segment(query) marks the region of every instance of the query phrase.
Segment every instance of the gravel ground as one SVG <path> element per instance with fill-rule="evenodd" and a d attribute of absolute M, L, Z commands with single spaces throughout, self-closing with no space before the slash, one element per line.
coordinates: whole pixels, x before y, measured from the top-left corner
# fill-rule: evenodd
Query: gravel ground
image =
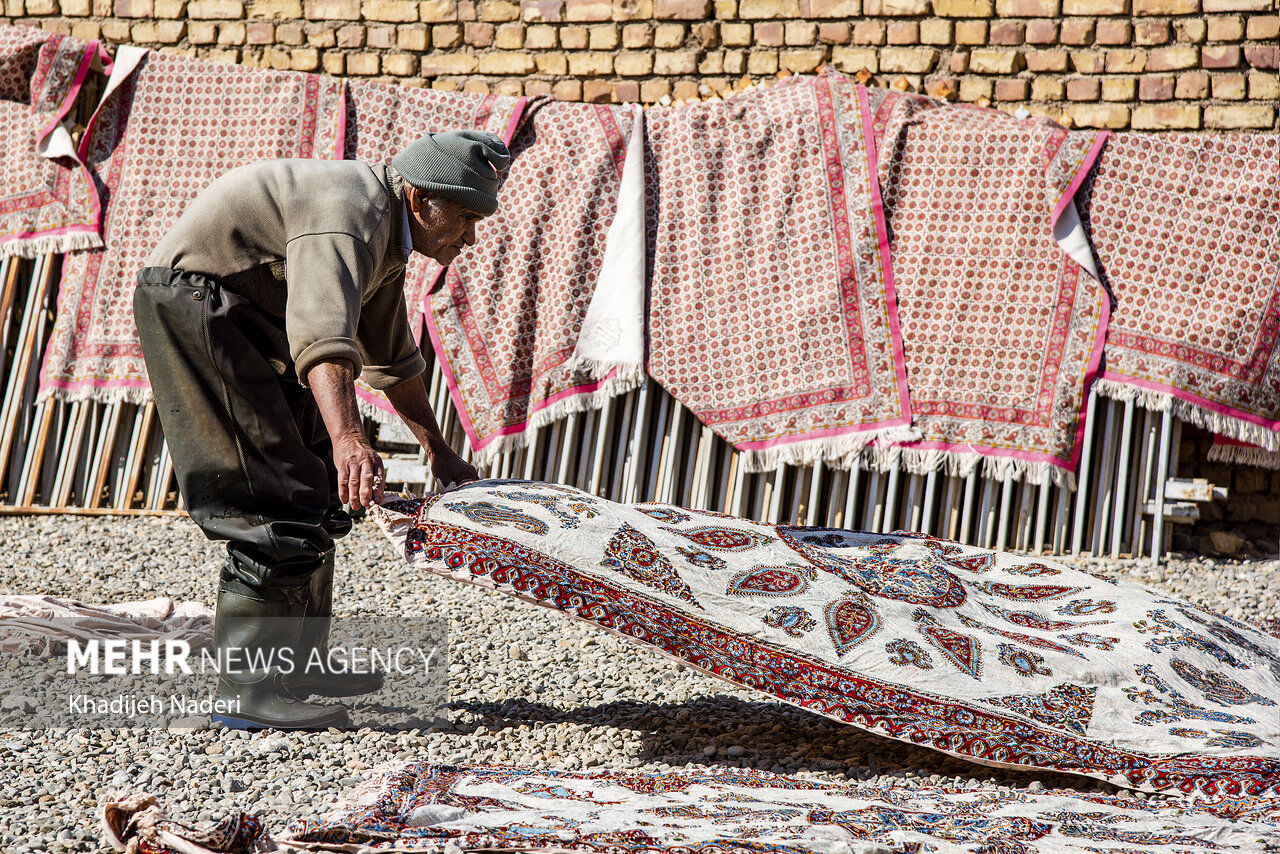
<path fill-rule="evenodd" d="M 0 850 L 11 852 L 104 851 L 97 839 L 95 805 L 104 788 L 122 786 L 154 792 L 172 816 L 189 821 L 208 821 L 233 805 L 260 812 L 277 831 L 292 817 L 318 814 L 383 761 L 419 759 L 457 763 L 514 763 L 573 770 L 594 767 L 650 770 L 697 767 L 752 767 L 833 781 L 893 778 L 898 784 L 1028 788 L 1061 787 L 1115 793 L 1115 787 L 1082 778 L 989 769 L 855 730 L 748 693 L 613 638 L 602 631 L 515 599 L 409 571 L 372 522 L 363 522 L 340 544 L 336 607 L 339 613 L 443 614 L 449 619 L 451 695 L 445 725 L 396 734 L 370 730 L 300 734 L 145 729 L 57 730 L 0 729 Z M 94 602 L 117 602 L 163 595 L 212 603 L 222 546 L 208 542 L 186 518 L 36 517 L 0 517 L 0 594 L 42 593 Z M 1280 594 L 1280 561 L 1216 561 L 1181 554 L 1158 572 L 1142 561 L 1079 559 L 1077 565 L 1159 587 L 1239 619 L 1258 621 L 1275 615 Z"/>

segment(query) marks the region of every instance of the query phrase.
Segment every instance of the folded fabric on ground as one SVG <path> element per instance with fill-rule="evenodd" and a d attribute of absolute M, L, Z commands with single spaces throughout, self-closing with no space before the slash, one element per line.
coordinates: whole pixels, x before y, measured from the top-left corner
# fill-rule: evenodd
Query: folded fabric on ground
<path fill-rule="evenodd" d="M 1084 192 L 1081 213 L 1090 232 L 1102 273 L 1117 301 L 1107 341 L 1100 393 L 1119 399 L 1136 399 L 1149 408 L 1170 409 L 1181 419 L 1271 451 L 1280 451 L 1280 262 L 1280 137 L 1276 134 L 1173 134 L 1118 134 L 1108 144 Z"/>
<path fill-rule="evenodd" d="M 510 481 L 483 481 L 425 499 L 392 501 L 372 512 L 413 565 L 446 577 L 489 587 L 590 622 L 720 678 L 864 729 L 983 763 L 1077 773 L 1143 789 L 1275 796 L 1280 778 L 1280 639 L 1159 592 L 1050 563 L 913 534 L 880 535 L 831 529 L 765 525 L 722 515 L 655 504 L 621 505 L 560 485 Z"/>
<path fill-rule="evenodd" d="M 636 183 L 628 199 L 622 193 L 628 171 L 636 179 L 643 172 L 638 108 L 548 101 L 535 108 L 510 142 L 513 159 L 500 187 L 498 212 L 476 225 L 476 243 L 447 268 L 443 287 L 429 300 L 428 328 L 466 432 L 480 460 L 527 442 L 529 431 L 573 412 L 602 405 L 607 399 L 637 386 L 643 379 L 643 219 L 626 209 L 643 204 Z M 622 253 L 629 267 L 605 270 L 606 244 L 634 250 Z M 578 358 L 582 337 L 612 334 L 616 342 L 588 340 L 593 358 Z M 630 226 L 620 233 L 611 227 L 617 218 Z M 617 359 L 607 356 L 613 346 L 625 353 Z M 590 331 L 585 326 L 594 307 L 596 316 Z"/>
<path fill-rule="evenodd" d="M 211 645 L 213 612 L 208 606 L 194 601 L 178 602 L 164 597 L 148 600 L 105 605 L 85 603 L 77 600 L 37 595 L 0 595 L 0 653 L 10 654 L 61 651 L 69 640 L 105 639 L 186 641 L 193 650 Z"/>
<path fill-rule="evenodd" d="M 1072 199 L 1103 144 L 1103 133 L 1072 133 L 1048 120 L 1020 120 L 998 111 L 879 90 L 872 95 L 877 158 L 902 332 L 913 419 L 923 438 L 871 458 L 878 467 L 895 466 L 900 455 L 910 472 L 944 470 L 966 475 L 981 458 L 988 475 L 1068 480 L 1081 448 L 1085 394 L 1101 357 L 1109 304 L 1096 278 L 1061 247 L 1054 235 L 1078 220 Z"/>
<path fill-rule="evenodd" d="M 486 130 L 510 141 L 528 99 L 452 92 L 353 80 L 347 83 L 349 98 L 345 151 L 347 157 L 369 163 L 383 164 L 425 133 L 468 128 Z M 443 270 L 437 263 L 423 255 L 415 253 L 409 257 L 404 288 L 409 320 L 416 339 L 421 340 L 424 313 L 428 310 L 427 293 Z M 361 382 L 356 386 L 366 414 L 384 421 L 395 412 L 384 396 Z"/>
<path fill-rule="evenodd" d="M 0 26 L 0 256 L 34 257 L 41 254 L 100 247 L 98 197 L 92 181 L 76 158 L 69 133 L 61 124 L 74 105 L 93 60 L 102 53 L 98 41 L 84 42 L 35 28 Z"/>
<path fill-rule="evenodd" d="M 307 74 L 261 70 L 158 53 L 146 53 L 131 75 L 118 55 L 114 86 L 83 138 L 80 152 L 99 180 L 106 210 L 102 234 L 107 249 L 68 256 L 64 264 L 58 310 L 41 374 L 41 396 L 73 399 L 146 401 L 151 396 L 133 319 L 132 297 L 137 275 L 162 235 L 174 224 L 188 202 L 215 178 L 238 165 L 274 157 L 341 158 L 345 114 L 343 81 Z"/>
<path fill-rule="evenodd" d="M 1280 803 L 1233 823 L 1233 811 L 1176 801 L 1161 804 L 1061 790 L 1043 792 L 974 790 L 863 783 L 832 784 L 756 771 L 717 767 L 657 774 L 620 771 L 577 773 L 497 766 L 453 767 L 416 763 L 381 773 L 321 820 L 293 822 L 280 842 L 315 850 L 378 851 L 510 850 L 515 851 L 607 851 L 627 854 L 673 852 L 812 854 L 933 851 L 974 854 L 1051 852 L 1257 851 L 1260 844 L 1280 842 Z"/>
<path fill-rule="evenodd" d="M 279 850 L 261 820 L 256 816 L 237 811 L 229 813 L 214 827 L 197 829 L 183 824 L 167 816 L 155 797 L 146 793 L 130 794 L 113 791 L 105 796 L 99 808 L 99 818 L 103 842 L 113 850 L 130 854 L 255 854 Z"/>
<path fill-rule="evenodd" d="M 870 166 L 865 91 L 841 75 L 801 78 L 721 102 L 652 109 L 647 114 L 652 261 L 649 374 L 711 429 L 742 452 L 749 471 L 830 460 L 849 462 L 873 439 L 913 439 L 894 295 L 876 182 Z"/>
<path fill-rule="evenodd" d="M 1280 449 L 1269 450 L 1247 442 L 1215 434 L 1206 458 L 1211 462 L 1218 462 L 1233 465 L 1247 465 L 1280 470 Z"/>

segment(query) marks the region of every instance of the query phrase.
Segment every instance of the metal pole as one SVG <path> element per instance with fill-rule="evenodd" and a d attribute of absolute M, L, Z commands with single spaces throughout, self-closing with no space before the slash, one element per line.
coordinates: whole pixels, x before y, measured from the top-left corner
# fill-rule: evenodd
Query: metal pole
<path fill-rule="evenodd" d="M 1160 448 L 1157 460 L 1157 470 L 1155 488 L 1155 510 L 1152 535 L 1151 560 L 1153 566 L 1158 566 L 1163 557 L 1163 536 L 1165 492 L 1169 466 L 1169 454 L 1172 436 L 1172 412 L 1166 409 L 1161 416 Z"/>
<path fill-rule="evenodd" d="M 1083 446 L 1079 461 L 1077 477 L 1077 487 L 1071 549 L 1073 555 L 1079 555 L 1082 546 L 1086 516 L 1085 511 L 1088 498 L 1089 478 L 1092 461 L 1093 429 L 1098 397 L 1095 389 L 1091 389 L 1088 400 Z"/>

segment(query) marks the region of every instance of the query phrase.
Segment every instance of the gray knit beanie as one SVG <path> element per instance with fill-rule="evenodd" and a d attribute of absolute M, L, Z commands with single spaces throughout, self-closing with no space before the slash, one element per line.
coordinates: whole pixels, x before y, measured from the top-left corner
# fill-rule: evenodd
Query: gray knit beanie
<path fill-rule="evenodd" d="M 452 199 L 470 209 L 487 216 L 497 209 L 498 175 L 506 169 L 510 160 L 510 153 L 501 138 L 491 133 L 473 130 L 460 130 L 425 135 L 411 144 L 392 159 L 392 166 L 411 184 L 434 194 Z"/>

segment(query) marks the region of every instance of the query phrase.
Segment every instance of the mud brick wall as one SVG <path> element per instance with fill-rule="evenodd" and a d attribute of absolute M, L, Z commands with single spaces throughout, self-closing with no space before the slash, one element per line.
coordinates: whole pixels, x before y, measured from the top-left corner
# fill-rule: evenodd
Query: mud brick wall
<path fill-rule="evenodd" d="M 1279 0 L 420 0 L 0 0 L 4 22 L 39 26 L 84 38 L 134 44 L 241 64 L 389 80 L 438 88 L 644 103 L 712 96 L 748 80 L 815 71 L 827 64 L 876 84 L 1051 116 L 1076 126 L 1121 129 L 1278 129 Z"/>

